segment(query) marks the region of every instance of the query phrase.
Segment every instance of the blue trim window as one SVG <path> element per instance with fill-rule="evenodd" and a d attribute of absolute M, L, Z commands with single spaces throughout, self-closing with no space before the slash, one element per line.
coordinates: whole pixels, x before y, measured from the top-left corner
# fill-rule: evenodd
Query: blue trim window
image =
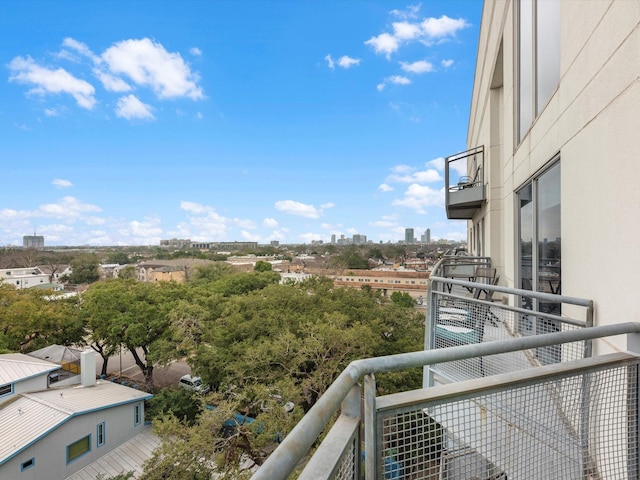
<path fill-rule="evenodd" d="M 142 415 L 141 404 L 139 403 L 134 406 L 134 426 L 136 426 L 140 424 L 142 420 Z"/>
<path fill-rule="evenodd" d="M 70 463 L 85 454 L 91 452 L 91 436 L 90 434 L 67 446 L 67 464 Z"/>
<path fill-rule="evenodd" d="M 35 466 L 35 458 L 32 458 L 26 461 L 21 464 L 21 471 L 24 471 Z"/>
<path fill-rule="evenodd" d="M 8 384 L 0 386 L 0 398 L 4 396 L 9 395 L 13 393 L 13 384 Z"/>
<path fill-rule="evenodd" d="M 106 443 L 106 437 L 105 422 L 103 422 L 99 424 L 98 423 L 97 427 L 96 436 L 97 444 L 98 448 Z"/>

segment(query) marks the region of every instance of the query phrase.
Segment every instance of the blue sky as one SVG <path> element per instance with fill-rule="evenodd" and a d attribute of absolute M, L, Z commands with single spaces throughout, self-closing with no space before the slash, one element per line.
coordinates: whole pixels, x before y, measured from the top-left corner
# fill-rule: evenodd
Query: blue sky
<path fill-rule="evenodd" d="M 414 228 L 417 237 L 430 227 L 432 238 L 465 239 L 466 222 L 447 221 L 443 205 L 443 157 L 464 150 L 482 4 L 479 0 L 405 2 L 352 0 L 338 1 L 58 1 L 6 0 L 0 3 L 0 39 L 4 81 L 0 90 L 0 120 L 3 187 L 0 191 L 0 245 L 22 245 L 22 236 L 34 233 L 45 236 L 45 245 L 157 245 L 161 239 L 186 238 L 197 241 L 242 241 L 302 243 L 361 233 L 374 242 L 403 240 L 405 228 Z"/>

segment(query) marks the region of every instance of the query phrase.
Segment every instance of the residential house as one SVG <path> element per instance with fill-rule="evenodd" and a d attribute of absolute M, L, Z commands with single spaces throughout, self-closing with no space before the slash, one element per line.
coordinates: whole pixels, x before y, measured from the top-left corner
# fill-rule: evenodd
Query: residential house
<path fill-rule="evenodd" d="M 4 432 L 0 439 L 0 478 L 14 479 L 47 480 L 64 479 L 144 431 L 144 401 L 152 396 L 138 390 L 107 381 L 95 381 L 95 352 L 87 351 L 82 354 L 82 371 L 80 384 L 55 388 L 49 386 L 48 375 L 61 367 L 55 364 L 20 354 L 0 355 L 0 388 L 6 392 L 0 399 L 0 429 Z M 129 470 L 123 466 L 121 472 Z"/>
<path fill-rule="evenodd" d="M 0 269 L 0 282 L 12 285 L 17 289 L 22 289 L 51 283 L 48 274 L 44 273 L 37 267 L 29 267 L 27 268 L 22 268 Z"/>

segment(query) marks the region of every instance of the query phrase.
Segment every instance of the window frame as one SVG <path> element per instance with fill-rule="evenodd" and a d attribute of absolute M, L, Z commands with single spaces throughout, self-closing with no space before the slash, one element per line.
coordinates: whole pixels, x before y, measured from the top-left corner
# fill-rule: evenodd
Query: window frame
<path fill-rule="evenodd" d="M 25 471 L 34 467 L 35 465 L 35 457 L 32 457 L 32 458 L 26 461 L 21 463 L 21 472 Z"/>
<path fill-rule="evenodd" d="M 9 384 L 0 385 L 0 398 L 10 395 L 14 393 L 14 385 L 13 383 L 9 383 Z M 4 389 L 8 387 L 10 389 L 4 393 L 1 393 L 1 389 Z"/>
<path fill-rule="evenodd" d="M 139 426 L 142 422 L 142 408 L 141 403 L 136 403 L 134 406 L 134 426 Z"/>
<path fill-rule="evenodd" d="M 73 462 L 92 451 L 91 436 L 93 435 L 89 434 L 85 436 L 66 446 L 66 463 L 68 464 Z M 74 446 L 86 441 L 87 449 L 73 456 L 73 458 L 70 458 L 70 449 Z"/>
<path fill-rule="evenodd" d="M 96 425 L 96 446 L 99 447 L 105 445 L 106 441 L 106 426 L 104 421 Z"/>
<path fill-rule="evenodd" d="M 522 121 L 522 93 L 523 70 L 522 37 L 523 29 L 521 20 L 523 4 L 519 1 L 514 3 L 514 47 L 513 51 L 514 59 L 514 81 L 515 93 L 514 97 L 515 103 L 514 114 L 515 118 L 514 143 L 516 149 L 528 134 L 540 114 L 552 98 L 559 85 L 561 72 L 558 64 L 556 85 L 549 95 L 544 104 L 540 104 L 540 85 L 543 83 L 539 77 L 539 71 L 546 70 L 540 68 L 539 43 L 538 39 L 539 13 L 538 4 L 544 5 L 543 0 L 527 0 L 526 2 L 531 9 L 530 16 L 531 23 L 526 30 L 531 49 L 527 56 L 526 61 L 531 63 L 526 72 L 530 76 L 526 87 L 531 90 L 529 97 L 529 123 L 525 126 Z M 560 22 L 560 12 L 558 12 L 558 29 L 562 28 Z M 560 9 L 560 0 L 554 0 Z M 558 42 L 561 42 L 560 32 L 558 34 Z M 562 47 L 558 43 L 558 50 Z M 560 61 L 560 53 L 557 60 Z"/>

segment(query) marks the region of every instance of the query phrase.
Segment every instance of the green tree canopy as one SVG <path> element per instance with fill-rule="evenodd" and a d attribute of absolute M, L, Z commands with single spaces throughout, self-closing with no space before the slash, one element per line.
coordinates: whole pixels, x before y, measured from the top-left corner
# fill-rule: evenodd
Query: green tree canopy
<path fill-rule="evenodd" d="M 92 283 L 96 281 L 100 278 L 98 268 L 100 264 L 98 257 L 94 254 L 82 254 L 72 260 L 71 265 L 72 272 L 69 278 L 69 281 L 74 284 Z"/>

